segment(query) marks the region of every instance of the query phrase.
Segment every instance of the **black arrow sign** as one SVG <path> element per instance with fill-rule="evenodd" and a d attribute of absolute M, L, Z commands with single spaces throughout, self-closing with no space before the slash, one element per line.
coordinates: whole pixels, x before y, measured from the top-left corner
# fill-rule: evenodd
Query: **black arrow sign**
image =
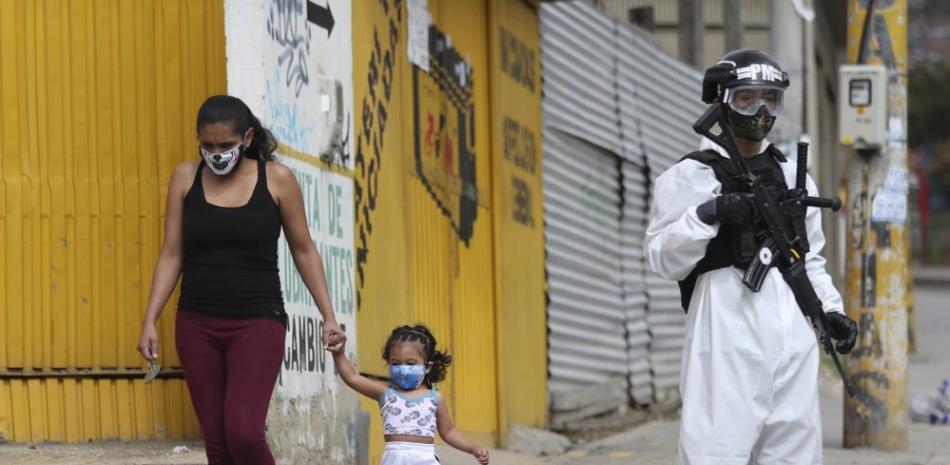
<path fill-rule="evenodd" d="M 312 1 L 307 1 L 307 17 L 308 21 L 314 24 L 318 27 L 326 29 L 329 37 L 332 32 L 335 22 L 329 6 L 329 1 L 327 2 L 327 6 L 323 7 L 318 5 Z"/>

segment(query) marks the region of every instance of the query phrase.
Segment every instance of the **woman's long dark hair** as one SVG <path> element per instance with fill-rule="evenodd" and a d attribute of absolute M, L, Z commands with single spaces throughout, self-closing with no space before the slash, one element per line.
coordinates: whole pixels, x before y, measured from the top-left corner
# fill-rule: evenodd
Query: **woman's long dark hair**
<path fill-rule="evenodd" d="M 259 119 L 253 114 L 248 106 L 241 99 L 228 95 L 217 95 L 207 98 L 200 108 L 197 117 L 196 131 L 200 131 L 205 125 L 217 123 L 230 123 L 237 134 L 244 135 L 249 128 L 254 128 L 254 133 L 251 145 L 244 151 L 244 156 L 252 159 L 275 160 L 274 153 L 277 147 L 276 139 L 270 131 L 263 127 Z"/>
<path fill-rule="evenodd" d="M 444 379 L 448 367 L 452 361 L 452 357 L 446 353 L 436 349 L 437 342 L 430 330 L 424 325 L 418 324 L 414 326 L 400 326 L 393 330 L 383 349 L 382 356 L 384 360 L 389 361 L 389 351 L 393 344 L 404 342 L 416 342 L 422 345 L 425 362 L 430 363 L 429 370 L 424 379 L 424 384 L 431 389 L 432 385 Z"/>

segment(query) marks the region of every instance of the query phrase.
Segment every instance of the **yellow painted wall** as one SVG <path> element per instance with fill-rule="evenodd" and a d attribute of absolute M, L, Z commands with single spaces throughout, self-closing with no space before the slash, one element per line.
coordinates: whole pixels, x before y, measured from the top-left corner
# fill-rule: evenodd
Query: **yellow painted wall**
<path fill-rule="evenodd" d="M 540 163 L 540 97 L 537 11 L 516 0 L 429 1 L 428 8 L 437 32 L 449 36 L 452 52 L 445 55 L 431 54 L 429 73 L 407 62 L 407 2 L 364 1 L 353 3 L 354 34 L 354 69 L 356 125 L 355 193 L 359 347 L 359 371 L 383 377 L 387 373 L 380 351 L 390 331 L 397 325 L 421 322 L 429 326 L 455 359 L 441 387 L 457 426 L 470 437 L 485 444 L 497 444 L 510 420 L 542 426 L 547 416 Z M 534 91 L 521 91 L 500 68 L 501 44 L 495 41 L 501 26 L 514 31 L 533 50 Z M 504 116 L 515 119 L 534 135 L 536 166 L 530 174 L 505 159 Z M 535 224 L 530 228 L 518 220 L 511 177 L 523 178 L 532 191 L 527 209 Z M 383 442 L 377 403 L 364 399 L 363 408 L 371 413 L 371 463 L 377 463 Z"/>
<path fill-rule="evenodd" d="M 495 268 L 499 386 L 501 440 L 510 422 L 537 427 L 545 427 L 547 420 L 547 377 L 543 215 L 541 142 L 540 23 L 536 6 L 526 1 L 491 0 L 489 39 L 491 55 L 491 91 L 494 217 L 496 226 Z"/>
<path fill-rule="evenodd" d="M 145 385 L 140 381 L 142 361 L 135 349 L 152 273 L 160 246 L 167 182 L 175 164 L 195 156 L 193 117 L 205 96 L 226 91 L 222 1 L 162 0 L 0 0 L 0 224 L 0 435 L 14 441 L 171 438 L 196 437 L 198 431 L 182 379 L 169 379 Z M 173 369 L 179 365 L 174 349 L 173 313 L 167 310 L 161 321 L 163 364 Z"/>
<path fill-rule="evenodd" d="M 41 441 L 76 442 L 105 439 L 137 440 L 152 439 L 195 438 L 200 433 L 183 380 L 157 380 L 147 385 L 140 379 L 34 378 L 30 379 L 7 379 L 0 381 L 0 426 L 4 439 L 16 442 L 37 442 Z"/>
<path fill-rule="evenodd" d="M 356 255 L 358 352 L 357 370 L 381 376 L 386 373 L 381 358 L 382 345 L 393 327 L 416 320 L 410 304 L 411 280 L 406 247 L 409 231 L 405 225 L 404 172 L 409 169 L 402 155 L 405 129 L 412 126 L 404 121 L 398 109 L 405 107 L 402 83 L 406 66 L 406 12 L 389 2 L 357 1 L 352 6 L 355 142 L 354 157 L 354 210 L 356 225 L 354 231 L 354 247 Z M 370 414 L 370 464 L 379 464 L 382 447 L 382 428 L 377 403 L 361 395 L 361 407 Z"/>

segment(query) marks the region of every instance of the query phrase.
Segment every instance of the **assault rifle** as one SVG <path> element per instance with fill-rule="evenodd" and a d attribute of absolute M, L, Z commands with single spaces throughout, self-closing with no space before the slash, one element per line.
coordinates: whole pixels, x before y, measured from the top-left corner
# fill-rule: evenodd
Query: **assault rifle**
<path fill-rule="evenodd" d="M 853 397 L 855 392 L 832 345 L 831 337 L 828 332 L 828 320 L 821 303 L 806 273 L 805 258 L 807 251 L 807 232 L 801 227 L 807 207 L 830 208 L 836 212 L 841 206 L 840 199 L 808 196 L 806 186 L 807 164 L 807 143 L 798 143 L 796 185 L 790 189 L 780 202 L 776 201 L 771 191 L 748 168 L 727 128 L 727 123 L 720 105 L 714 104 L 709 107 L 693 126 L 694 131 L 708 138 L 725 149 L 736 168 L 737 180 L 751 192 L 754 214 L 753 220 L 755 233 L 761 244 L 743 278 L 743 283 L 754 292 L 758 292 L 770 267 L 775 265 L 794 294 L 796 301 L 804 315 L 811 323 L 824 350 L 832 359 L 843 381 L 848 395 Z M 797 225 L 789 228 L 784 225 Z"/>

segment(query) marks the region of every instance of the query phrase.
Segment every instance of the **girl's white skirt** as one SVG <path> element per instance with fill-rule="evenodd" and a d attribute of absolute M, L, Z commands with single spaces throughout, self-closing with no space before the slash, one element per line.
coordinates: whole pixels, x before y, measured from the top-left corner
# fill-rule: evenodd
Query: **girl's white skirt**
<path fill-rule="evenodd" d="M 395 442 L 386 442 L 383 454 L 381 460 L 381 465 L 438 465 L 439 462 L 435 454 L 435 449 L 433 444 L 428 444 L 405 442 Z"/>

